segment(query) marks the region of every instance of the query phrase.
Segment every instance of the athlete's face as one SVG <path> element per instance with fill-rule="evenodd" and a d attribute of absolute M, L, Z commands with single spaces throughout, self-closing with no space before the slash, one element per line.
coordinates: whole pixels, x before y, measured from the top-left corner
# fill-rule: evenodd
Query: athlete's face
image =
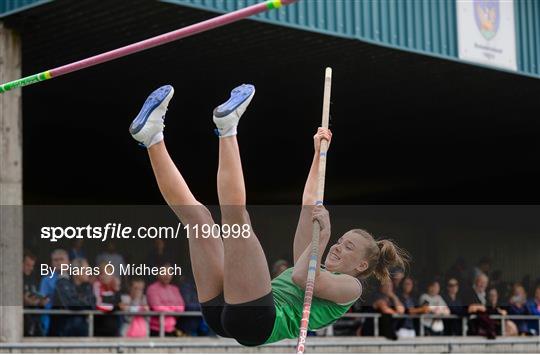
<path fill-rule="evenodd" d="M 329 271 L 338 272 L 355 276 L 367 269 L 368 265 L 365 259 L 365 249 L 367 241 L 364 237 L 357 233 L 350 231 L 342 236 L 337 242 L 337 243 L 331 246 L 327 255 L 325 262 L 325 266 Z"/>

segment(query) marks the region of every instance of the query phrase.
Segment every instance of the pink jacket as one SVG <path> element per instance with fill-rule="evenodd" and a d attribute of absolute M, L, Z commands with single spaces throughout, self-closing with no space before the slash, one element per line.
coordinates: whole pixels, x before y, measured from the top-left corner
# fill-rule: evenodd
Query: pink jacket
<path fill-rule="evenodd" d="M 156 281 L 147 288 L 147 298 L 148 304 L 153 311 L 183 312 L 185 309 L 185 304 L 178 287 L 171 285 L 165 285 L 158 281 Z M 173 316 L 165 316 L 164 321 L 164 328 L 165 332 L 170 332 L 174 331 L 176 323 L 176 318 Z M 159 317 L 152 317 L 150 321 L 150 330 L 159 331 Z"/>

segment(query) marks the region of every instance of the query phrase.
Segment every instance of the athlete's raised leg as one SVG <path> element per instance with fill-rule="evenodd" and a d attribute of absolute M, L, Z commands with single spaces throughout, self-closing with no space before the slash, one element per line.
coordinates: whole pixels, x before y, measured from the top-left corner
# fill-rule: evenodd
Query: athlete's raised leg
<path fill-rule="evenodd" d="M 163 122 L 169 101 L 172 97 L 174 91 L 171 86 L 165 86 L 156 90 L 149 96 L 139 114 L 135 119 L 130 127 L 130 132 L 134 138 L 147 148 L 153 170 L 160 190 L 165 200 L 177 215 L 183 224 L 193 226 L 207 224 L 213 225 L 214 221 L 208 209 L 195 198 L 183 177 L 170 157 L 163 139 Z M 190 238 L 189 243 L 191 263 L 200 303 L 211 300 L 223 292 L 223 281 L 224 251 L 221 239 L 211 238 Z"/>
<path fill-rule="evenodd" d="M 221 239 L 211 238 L 194 238 L 195 233 L 193 229 L 200 228 L 205 224 L 211 225 L 215 224 L 209 210 L 195 199 L 183 177 L 172 161 L 163 141 L 152 146 L 148 150 L 153 170 L 161 192 L 164 198 L 180 219 L 183 224 L 192 226 L 191 238 L 188 239 L 191 263 L 198 294 L 199 301 L 204 302 L 214 298 L 223 292 L 223 281 L 224 251 Z"/>
<path fill-rule="evenodd" d="M 219 143 L 219 165 L 217 177 L 217 188 L 222 217 L 222 225 L 244 225 L 249 226 L 250 234 L 248 238 L 223 238 L 225 260 L 224 267 L 224 293 L 225 301 L 229 304 L 236 304 L 248 302 L 262 297 L 271 292 L 270 277 L 267 261 L 262 248 L 251 226 L 249 215 L 246 209 L 246 197 L 243 174 L 238 144 L 236 136 L 236 126 L 240 117 L 247 107 L 255 92 L 255 88 L 250 85 L 243 85 L 233 90 L 230 100 L 214 109 L 214 119 L 220 136 Z"/>

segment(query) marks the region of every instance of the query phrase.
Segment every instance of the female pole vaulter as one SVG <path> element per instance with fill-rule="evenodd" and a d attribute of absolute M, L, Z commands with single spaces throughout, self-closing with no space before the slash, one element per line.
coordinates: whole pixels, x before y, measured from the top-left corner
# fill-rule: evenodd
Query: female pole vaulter
<path fill-rule="evenodd" d="M 244 84 L 232 90 L 229 100 L 213 109 L 213 117 L 219 137 L 219 164 L 217 176 L 217 188 L 222 218 L 221 226 L 250 226 L 249 238 L 189 238 L 190 258 L 203 315 L 210 327 L 220 336 L 234 338 L 244 346 L 257 346 L 285 339 L 298 337 L 310 254 L 313 222 L 318 221 L 320 228 L 320 250 L 309 327 L 315 330 L 329 325 L 339 319 L 362 294 L 361 280 L 373 275 L 382 280 L 389 278 L 389 268 L 404 265 L 406 254 L 389 240 L 375 240 L 372 235 L 361 229 L 353 229 L 344 234 L 330 248 L 323 267 L 319 267 L 322 254 L 329 243 L 331 228 L 328 212 L 323 206 L 315 206 L 316 196 L 319 152 L 321 140 L 331 141 L 331 130 L 319 128 L 314 137 L 314 156 L 303 194 L 303 205 L 294 240 L 294 265 L 272 281 L 264 252 L 252 227 L 246 207 L 246 193 L 237 137 L 237 124 L 255 95 L 255 86 Z M 185 226 L 215 225 L 209 210 L 196 199 L 167 151 L 163 135 L 165 112 L 174 92 L 172 86 L 167 85 L 156 90 L 149 96 L 129 129 L 134 139 L 146 147 L 158 186 L 164 198 Z"/>

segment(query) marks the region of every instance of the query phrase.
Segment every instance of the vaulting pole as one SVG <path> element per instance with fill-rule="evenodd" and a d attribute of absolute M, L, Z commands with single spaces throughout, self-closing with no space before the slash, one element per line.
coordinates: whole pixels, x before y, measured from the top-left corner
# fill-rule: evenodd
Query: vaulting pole
<path fill-rule="evenodd" d="M 284 5 L 288 5 L 298 0 L 268 0 L 264 2 L 257 4 L 229 13 L 198 23 L 126 46 L 59 67 L 0 85 L 0 93 L 53 78 L 106 62 L 161 45 L 200 33 L 209 30 L 217 28 L 272 9 L 277 9 Z"/>
<path fill-rule="evenodd" d="M 316 220 L 313 224 L 313 232 L 311 246 L 312 246 L 308 270 L 303 307 L 303 310 L 299 336 L 296 350 L 297 354 L 303 354 L 305 349 L 311 305 L 313 296 L 319 251 L 320 225 Z M 326 165 L 326 158 L 328 147 L 328 143 L 324 138 L 321 142 L 319 161 L 318 181 L 317 198 L 316 205 L 322 205 L 324 198 L 325 177 Z M 326 68 L 325 77 L 322 117 L 322 128 L 328 128 L 329 122 L 330 101 L 332 77 L 332 68 Z"/>

